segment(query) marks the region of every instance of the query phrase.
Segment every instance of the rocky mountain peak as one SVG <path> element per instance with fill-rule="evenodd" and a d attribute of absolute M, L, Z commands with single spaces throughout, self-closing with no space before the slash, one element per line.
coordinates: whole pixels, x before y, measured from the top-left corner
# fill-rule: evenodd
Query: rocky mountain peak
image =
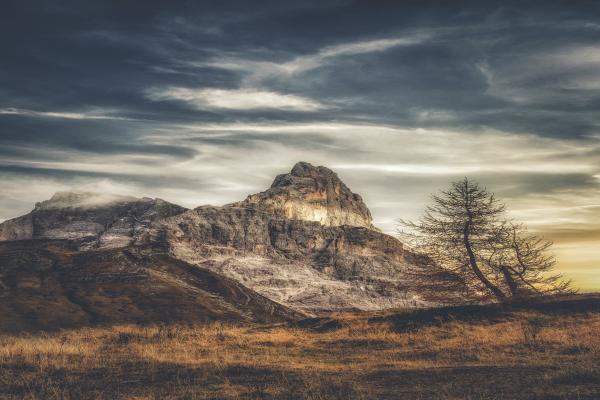
<path fill-rule="evenodd" d="M 343 182 L 334 171 L 322 166 L 315 166 L 306 162 L 297 162 L 289 173 L 278 175 L 268 190 L 250 196 L 244 201 L 234 204 L 234 206 L 253 207 L 278 215 L 284 218 L 312 221 L 316 221 L 326 226 L 338 226 L 345 225 L 366 227 L 370 229 L 374 229 L 370 212 L 360 196 L 352 192 Z"/>
<path fill-rule="evenodd" d="M 325 184 L 329 183 L 334 185 L 341 183 L 343 184 L 335 172 L 323 166 L 318 166 L 316 167 L 309 163 L 301 161 L 295 164 L 290 173 L 278 175 L 272 183 L 271 188 L 287 186 L 300 183 L 298 178 L 313 179 Z"/>
<path fill-rule="evenodd" d="M 303 177 L 318 178 L 318 177 L 335 180 L 339 180 L 337 174 L 330 169 L 326 167 L 322 166 L 314 166 L 307 162 L 299 161 L 301 162 L 296 163 L 289 174 L 298 177 Z"/>

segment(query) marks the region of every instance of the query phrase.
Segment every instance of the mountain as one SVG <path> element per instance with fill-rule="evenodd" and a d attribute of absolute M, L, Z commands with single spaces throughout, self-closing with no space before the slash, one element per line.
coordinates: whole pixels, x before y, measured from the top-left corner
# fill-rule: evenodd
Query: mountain
<path fill-rule="evenodd" d="M 159 199 L 112 196 L 78 192 L 57 193 L 49 200 L 37 204 L 32 213 L 0 223 L 1 258 L 10 262 L 0 262 L 0 289 L 5 288 L 0 302 L 13 301 L 13 318 L 27 321 L 25 304 L 15 276 L 21 268 L 34 282 L 59 282 L 55 308 L 68 309 L 86 304 L 99 305 L 100 311 L 83 306 L 76 323 L 118 321 L 132 318 L 138 321 L 162 320 L 167 316 L 155 311 L 167 307 L 179 308 L 174 315 L 194 319 L 216 318 L 225 315 L 242 320 L 283 319 L 302 314 L 315 315 L 333 311 L 374 310 L 395 307 L 411 308 L 430 304 L 420 291 L 414 276 L 421 271 L 414 261 L 414 256 L 395 238 L 381 232 L 373 225 L 370 212 L 360 196 L 353 193 L 331 169 L 300 162 L 288 173 L 277 176 L 269 189 L 249 196 L 243 201 L 223 206 L 203 206 L 189 210 Z M 213 288 L 208 281 L 231 288 L 230 292 L 222 293 L 218 304 L 212 302 Z M 250 310 L 241 310 L 238 302 L 241 291 L 258 305 Z M 131 305 L 118 312 L 116 302 L 104 310 L 100 305 L 111 303 L 103 297 L 123 299 Z M 93 277 L 106 272 L 112 277 L 107 281 L 78 280 L 81 272 Z M 44 296 L 36 283 L 31 307 Z M 143 284 L 136 276 L 138 269 L 144 273 Z M 238 310 L 226 314 L 228 306 Z M 48 303 L 40 307 L 49 313 Z"/>

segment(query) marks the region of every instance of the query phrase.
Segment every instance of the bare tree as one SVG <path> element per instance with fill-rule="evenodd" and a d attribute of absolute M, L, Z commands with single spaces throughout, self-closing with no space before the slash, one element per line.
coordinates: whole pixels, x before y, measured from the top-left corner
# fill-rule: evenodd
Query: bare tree
<path fill-rule="evenodd" d="M 464 297 L 479 300 L 491 298 L 503 302 L 532 293 L 557 293 L 569 290 L 569 282 L 563 280 L 561 274 L 551 274 L 556 260 L 547 252 L 552 244 L 537 236 L 528 234 L 523 225 L 513 223 L 506 218 L 505 207 L 494 195 L 478 184 L 466 179 L 452 183 L 449 189 L 432 196 L 433 202 L 427 206 L 424 215 L 419 222 L 399 221 L 408 231 L 399 231 L 410 244 L 417 259 L 428 268 L 422 270 L 435 277 L 439 289 L 440 277 L 447 277 L 446 282 L 454 288 L 461 286 Z"/>
<path fill-rule="evenodd" d="M 506 244 L 506 260 L 499 265 L 513 296 L 518 297 L 524 293 L 532 291 L 539 294 L 556 294 L 572 292 L 570 280 L 565 280 L 561 274 L 553 272 L 557 260 L 549 252 L 553 243 L 537 235 L 528 233 L 525 227 L 521 224 L 507 223 L 507 237 L 501 237 Z"/>

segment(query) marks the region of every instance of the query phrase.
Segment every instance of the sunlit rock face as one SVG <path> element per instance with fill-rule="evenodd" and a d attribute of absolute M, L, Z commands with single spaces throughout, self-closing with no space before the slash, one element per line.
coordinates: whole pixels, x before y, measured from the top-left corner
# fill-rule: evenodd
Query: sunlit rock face
<path fill-rule="evenodd" d="M 37 203 L 33 211 L 23 216 L 3 222 L 0 226 L 0 240 L 47 239 L 60 239 L 77 241 L 80 249 L 103 248 L 113 248 L 126 246 L 151 233 L 152 221 L 184 212 L 185 208 L 172 204 L 160 199 L 140 198 L 84 192 L 58 192 L 51 199 Z"/>
<path fill-rule="evenodd" d="M 277 176 L 269 189 L 263 192 L 248 196 L 244 201 L 235 204 L 231 206 L 257 208 L 286 219 L 318 222 L 325 226 L 340 226 L 344 225 L 364 227 L 374 229 L 370 212 L 360 195 L 353 193 L 339 178 L 336 173 L 323 166 L 316 167 L 307 162 L 299 162 L 293 168 L 290 173 Z"/>
<path fill-rule="evenodd" d="M 411 277 L 416 270 L 401 242 L 376 230 L 355 226 L 324 226 L 317 222 L 285 218 L 250 207 L 222 207 L 202 206 L 178 215 L 164 219 L 157 223 L 160 227 L 154 240 L 164 241 L 160 248 L 166 249 L 173 257 L 232 278 L 274 301 L 309 314 L 335 311 L 374 310 L 392 307 L 416 307 L 425 304 L 411 285 Z"/>

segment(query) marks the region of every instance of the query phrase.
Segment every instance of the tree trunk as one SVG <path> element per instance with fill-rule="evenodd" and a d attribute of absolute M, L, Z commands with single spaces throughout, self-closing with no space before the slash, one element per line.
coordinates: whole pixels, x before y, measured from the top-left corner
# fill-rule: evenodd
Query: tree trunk
<path fill-rule="evenodd" d="M 505 265 L 501 265 L 500 267 L 503 274 L 504 278 L 511 293 L 512 297 L 518 297 L 518 288 L 516 283 L 513 277 L 508 269 Z"/>
<path fill-rule="evenodd" d="M 471 222 L 466 222 L 463 232 L 464 245 L 468 254 L 470 266 L 473 271 L 477 277 L 492 293 L 499 301 L 504 302 L 506 301 L 506 295 L 496 286 L 492 282 L 488 280 L 478 266 L 469 238 L 470 232 L 469 226 Z"/>

